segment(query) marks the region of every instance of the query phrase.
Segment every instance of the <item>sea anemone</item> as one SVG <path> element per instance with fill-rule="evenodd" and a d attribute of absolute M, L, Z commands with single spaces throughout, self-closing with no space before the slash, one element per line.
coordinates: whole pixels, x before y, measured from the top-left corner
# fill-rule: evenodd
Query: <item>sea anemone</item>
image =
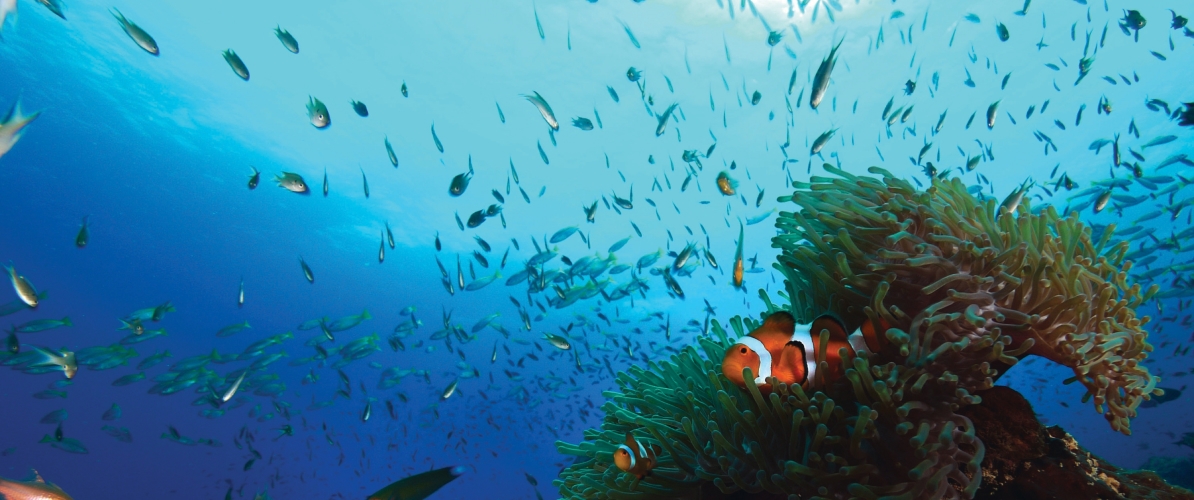
<path fill-rule="evenodd" d="M 733 342 L 718 322 L 698 341 L 702 354 L 692 345 L 667 361 L 632 368 L 615 379 L 622 392 L 607 392 L 601 430 L 586 430 L 582 444 L 556 443 L 562 453 L 580 457 L 554 483 L 565 498 L 639 499 L 693 497 L 716 490 L 726 494 L 742 491 L 766 498 L 972 498 L 980 485 L 984 447 L 969 419 L 957 411 L 981 401 L 980 394 L 1021 357 L 1034 353 L 1075 370 L 1072 381 L 1082 382 L 1113 428 L 1126 434 L 1138 403 L 1155 393 L 1156 381 L 1141 364 L 1151 347 L 1133 309 L 1156 292 L 1127 284 L 1126 243 L 1107 247 L 1112 227 L 1096 243 L 1075 214 L 1062 220 L 1051 206 L 1034 214 L 1028 203 L 997 208 L 994 200 L 979 201 L 959 180 L 937 180 L 924 192 L 876 167 L 869 170 L 883 178 L 856 176 L 826 165 L 835 178 L 814 177 L 780 202 L 793 202 L 800 210 L 780 213 L 774 245 L 782 250 L 776 266 L 786 276 L 788 310 L 804 323 L 827 311 L 856 324 L 865 319 L 888 326 L 885 345 L 876 352 L 841 352 L 843 379 L 823 381 L 815 395 L 771 379 L 773 392 L 763 395 L 747 373 L 745 391 L 729 383 L 716 362 Z M 653 474 L 640 481 L 612 466 L 611 455 L 627 434 L 665 450 Z M 759 325 L 756 320 L 735 318 L 728 322 L 738 338 Z M 781 310 L 760 290 L 768 313 Z M 828 368 L 822 349 L 818 363 Z M 829 332 L 819 333 L 824 346 Z"/>
<path fill-rule="evenodd" d="M 893 327 L 885 336 L 899 347 L 881 352 L 879 358 L 938 372 L 966 370 L 979 378 L 960 383 L 970 391 L 984 389 L 998 373 L 983 374 L 967 368 L 985 362 L 1004 369 L 1026 353 L 1039 355 L 1072 369 L 1076 375 L 1065 383 L 1081 382 L 1114 430 L 1130 435 L 1129 421 L 1141 401 L 1155 391 L 1156 380 L 1141 363 L 1153 347 L 1146 342 L 1148 317 L 1137 318 L 1134 309 L 1157 292 L 1156 284 L 1144 292 L 1138 284 L 1128 284 L 1127 242 L 1107 246 L 1115 227 L 1108 227 L 1097 242 L 1091 239 L 1092 231 L 1073 214 L 1061 219 L 1053 207 L 1034 212 L 1027 201 L 1008 212 L 990 199 L 982 202 L 969 193 L 959 179 L 937 180 L 923 191 L 875 166 L 869 170 L 883 179 L 852 175 L 827 164 L 824 168 L 841 178 L 813 177 L 809 183 L 795 183 L 797 190 L 789 200 L 802 208 L 798 213 L 783 212 L 776 223 L 782 233 L 772 243 L 783 251 L 779 258 L 797 319 L 808 319 L 817 311 L 833 310 L 843 317 L 883 318 Z"/>

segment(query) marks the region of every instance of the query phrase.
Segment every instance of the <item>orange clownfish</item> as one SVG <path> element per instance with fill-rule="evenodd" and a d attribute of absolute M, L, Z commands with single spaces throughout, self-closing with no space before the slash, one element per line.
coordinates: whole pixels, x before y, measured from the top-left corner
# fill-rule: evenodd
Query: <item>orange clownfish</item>
<path fill-rule="evenodd" d="M 767 392 L 771 389 L 766 380 L 771 376 L 787 385 L 800 384 L 808 388 L 816 387 L 817 381 L 816 349 L 820 346 L 813 333 L 819 336 L 821 330 L 826 329 L 831 333 L 823 357 L 828 363 L 830 372 L 825 374 L 825 381 L 834 380 L 844 375 L 838 350 L 845 346 L 852 354 L 860 351 L 877 352 L 882 346 L 880 338 L 871 322 L 867 321 L 856 331 L 860 336 L 848 335 L 841 321 L 831 315 L 820 315 L 811 324 L 797 325 L 792 315 L 781 311 L 768 316 L 762 326 L 743 337 L 726 351 L 722 364 L 723 374 L 733 383 L 745 389 L 743 368 L 749 367 L 756 377 L 754 381 L 761 391 Z"/>
<path fill-rule="evenodd" d="M 625 444 L 618 447 L 613 454 L 615 465 L 620 469 L 640 479 L 650 474 L 657 463 L 657 457 L 663 450 L 657 445 L 645 446 L 637 441 L 631 433 L 627 432 Z"/>

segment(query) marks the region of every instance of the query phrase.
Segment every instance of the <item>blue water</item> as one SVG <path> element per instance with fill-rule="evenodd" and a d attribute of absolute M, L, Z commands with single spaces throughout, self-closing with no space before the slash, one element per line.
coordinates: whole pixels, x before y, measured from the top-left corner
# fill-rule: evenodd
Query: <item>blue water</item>
<path fill-rule="evenodd" d="M 435 467 L 466 465 L 471 470 L 432 498 L 535 498 L 536 492 L 555 498 L 550 481 L 567 462 L 552 445 L 558 439 L 574 443 L 600 422 L 601 391 L 617 389 L 601 358 L 618 370 L 665 357 L 699 336 L 706 299 L 721 320 L 761 309 L 757 289 L 782 290 L 770 243 L 775 217 L 745 228 L 745 253 L 767 271 L 748 274 L 744 293 L 729 286 L 739 222 L 776 207 L 788 181 L 821 174 L 824 161 L 857 173 L 874 164 L 925 182 L 915 157 L 926 140 L 934 144 L 926 157 L 944 171 L 991 147 L 993 158 L 962 177 L 1000 200 L 1029 176 L 1050 188 L 1064 171 L 1083 188 L 1109 175 L 1110 146 L 1096 156 L 1090 142 L 1119 134 L 1124 151 L 1170 133 L 1179 139 L 1144 151 L 1143 170 L 1191 147 L 1190 133 L 1144 101 L 1188 102 L 1192 39 L 1168 27 L 1170 4 L 1148 3 L 1138 43 L 1116 27 L 1128 2 L 1034 2 L 1022 17 L 1019 2 L 815 1 L 802 7 L 779 0 L 477 2 L 123 2 L 115 7 L 155 37 L 162 56 L 147 55 L 123 33 L 105 5 L 68 2 L 65 22 L 36 2 L 22 0 L 0 43 L 0 105 L 42 111 L 13 150 L 0 159 L 0 257 L 50 295 L 39 308 L 3 318 L 13 323 L 70 316 L 75 326 L 21 336 L 22 344 L 76 350 L 115 343 L 126 335 L 117 319 L 170 300 L 178 310 L 146 328 L 166 328 L 169 335 L 132 346 L 140 355 L 112 370 L 80 369 L 62 400 L 31 397 L 64 377 L 0 370 L 1 476 L 20 479 L 31 467 L 78 498 L 223 498 L 231 484 L 234 498 L 362 498 L 394 480 Z M 705 262 L 681 283 L 686 297 L 670 295 L 661 277 L 643 272 L 650 290 L 609 304 L 598 296 L 558 310 L 546 304 L 551 291 L 534 296 L 549 312 L 525 332 L 509 296 L 528 306 L 526 285 L 503 285 L 550 235 L 573 224 L 582 231 L 557 245 L 562 256 L 605 256 L 611 243 L 634 236 L 616 258 L 627 265 L 660 249 L 679 251 L 688 241 L 709 249 L 722 267 Z M 1125 467 L 1139 467 L 1149 456 L 1190 454 L 1172 443 L 1189 428 L 1190 397 L 1141 410 L 1130 437 L 1117 434 L 1081 400 L 1081 388 L 1059 384 L 1069 371 L 1035 359 L 1014 369 L 1000 381 L 1023 391 L 1047 423 L 1062 425 L 1090 449 Z M 173 362 L 204 353 L 237 354 L 251 343 L 290 330 L 295 338 L 269 349 L 289 356 L 263 370 L 288 386 L 275 398 L 242 391 L 222 417 L 204 418 L 195 387 L 167 396 L 145 393 Z M 352 381 L 352 397 L 312 411 L 312 401 L 329 401 L 342 384 L 328 362 L 308 361 L 319 330 L 296 331 L 303 320 L 356 314 L 367 308 L 375 318 L 338 335 L 333 347 L 377 332 L 381 350 L 342 368 Z M 1157 349 L 1149 365 L 1165 387 L 1182 388 L 1189 361 L 1173 352 L 1187 337 L 1178 298 L 1143 305 Z M 476 235 L 492 244 L 488 270 L 475 264 L 477 278 L 491 275 L 514 238 L 502 279 L 479 291 L 446 293 L 434 257 L 439 256 L 456 281 L 456 255 L 468 269 Z M 488 327 L 466 344 L 431 341 L 445 309 L 468 334 L 476 321 L 496 311 L 511 339 Z M 807 90 L 819 61 L 842 40 L 832 84 L 819 110 L 809 109 Z M 56 428 L 38 420 L 60 407 L 69 410 L 63 433 L 87 445 L 89 454 L 70 454 L 37 442 Z M 1091 223 L 1127 225 L 1165 198 L 1081 216 Z M 458 230 L 455 221 L 496 202 L 492 189 L 504 196 L 505 228 L 495 216 L 476 229 Z M 384 341 L 410 305 L 423 324 L 396 353 Z M 582 207 L 634 188 L 633 209 L 617 213 L 600 203 L 594 224 L 586 224 Z M 148 355 L 165 350 L 173 355 L 131 386 L 111 386 Z M 521 96 L 535 91 L 548 100 L 561 124 L 554 143 L 540 113 Z M 303 197 L 278 188 L 270 178 L 283 171 L 301 173 L 315 192 Z M 686 191 L 683 150 L 705 150 L 717 146 Z M 1074 86 L 1087 32 L 1092 49 L 1110 24 L 1089 77 Z M 305 117 L 308 95 L 327 103 L 333 125 L 319 131 Z M 742 199 L 720 195 L 713 179 L 733 161 Z M 1160 238 L 1191 226 L 1185 214 L 1146 221 Z M 890 98 L 899 106 L 916 105 L 908 121 L 887 127 L 879 115 Z M 381 371 L 393 367 L 429 371 L 378 390 Z M 253 433 L 262 458 L 243 471 L 251 454 L 233 444 L 242 427 Z M 171 425 L 187 437 L 219 440 L 220 446 L 187 446 L 159 438 Z M 448 196 L 449 180 L 468 169 L 470 155 L 476 174 L 463 197 Z M 235 49 L 252 73 L 248 83 L 237 78 L 219 54 Z M 560 353 L 541 338 L 571 324 L 572 351 Z M 300 54 L 290 54 L 271 33 L 278 24 L 298 38 Z M 397 245 L 378 263 L 379 234 L 388 220 Z M 656 117 L 673 102 L 680 105 L 662 137 L 655 137 Z M 810 141 L 831 128 L 838 130 L 820 156 L 809 156 Z M 104 424 L 129 428 L 134 443 L 121 443 L 100 430 Z M 1035 188 L 1033 204 L 1067 205 L 1065 190 L 1052 198 Z M 215 331 L 246 319 L 253 328 L 224 339 Z M 91 221 L 88 247 L 73 246 L 83 216 Z M 456 395 L 441 401 L 445 386 L 476 367 L 480 378 L 460 378 Z M 208 365 L 222 379 L 251 360 Z M 1181 251 L 1163 250 L 1154 266 L 1182 262 Z M 1001 100 L 996 126 L 987 130 L 984 110 Z M 597 121 L 602 125 L 588 132 L 570 125 L 575 116 Z M 645 92 L 625 77 L 631 66 L 644 72 Z M 1044 131 L 1058 148 L 1045 153 L 1032 131 Z M 114 402 L 124 409 L 115 423 L 99 419 Z M 257 190 L 245 188 L 252 165 L 263 173 Z M 382 143 L 388 136 L 400 163 L 391 167 Z M 370 117 L 353 114 L 349 100 L 366 102 Z M 1114 104 L 1110 116 L 1095 113 L 1103 95 Z M 302 277 L 300 256 L 313 268 L 314 285 Z M 1012 37 L 1001 43 L 994 23 L 1005 23 Z M 770 29 L 784 33 L 774 49 L 765 42 Z M 613 276 L 608 292 L 630 280 L 625 273 Z M 369 421 L 360 419 L 368 397 L 375 398 Z M 289 420 L 275 408 L 274 401 L 292 405 Z M 246 297 L 243 309 L 235 303 L 242 278 Z M 331 195 L 318 193 L 325 168 Z M 312 370 L 321 378 L 313 385 L 299 383 Z M 912 96 L 903 95 L 906 80 L 918 82 Z M 1180 162 L 1159 173 L 1191 171 Z M 295 434 L 274 440 L 286 423 Z M 948 109 L 941 133 L 930 131 Z"/>

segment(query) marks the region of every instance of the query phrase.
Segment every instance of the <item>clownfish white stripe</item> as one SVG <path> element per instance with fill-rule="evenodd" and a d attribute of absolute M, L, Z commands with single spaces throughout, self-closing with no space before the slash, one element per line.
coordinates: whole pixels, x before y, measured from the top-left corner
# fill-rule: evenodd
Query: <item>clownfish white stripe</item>
<path fill-rule="evenodd" d="M 745 346 L 757 355 L 759 359 L 759 372 L 754 380 L 757 385 L 761 385 L 766 383 L 766 379 L 771 376 L 772 357 L 771 354 L 759 340 L 750 336 L 744 336 L 737 340 L 737 343 Z"/>
<path fill-rule="evenodd" d="M 811 333 L 811 324 L 796 324 L 790 341 L 798 341 L 805 347 L 806 382 L 815 383 L 817 367 L 815 353 L 816 345 L 813 340 Z"/>
<path fill-rule="evenodd" d="M 630 458 L 630 465 L 628 470 L 635 468 L 636 463 L 636 459 L 635 454 L 628 446 L 623 444 L 618 447 L 618 451 L 619 450 L 625 451 Z"/>
<path fill-rule="evenodd" d="M 647 455 L 647 451 L 645 448 L 642 443 L 637 440 L 635 440 L 635 444 L 638 446 L 640 455 L 638 456 L 641 456 L 645 458 L 649 455 Z"/>
<path fill-rule="evenodd" d="M 848 336 L 848 341 L 855 354 L 860 353 L 871 353 L 862 332 L 860 327 Z"/>

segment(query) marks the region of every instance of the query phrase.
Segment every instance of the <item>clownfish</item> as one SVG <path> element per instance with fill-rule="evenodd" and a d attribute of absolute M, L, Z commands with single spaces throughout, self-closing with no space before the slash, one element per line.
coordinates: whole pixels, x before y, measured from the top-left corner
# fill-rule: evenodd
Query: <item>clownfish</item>
<path fill-rule="evenodd" d="M 723 375 L 737 386 L 744 388 L 743 368 L 749 367 L 755 376 L 754 382 L 762 392 L 771 391 L 767 378 L 773 377 L 787 385 L 799 384 L 807 388 L 815 388 L 818 383 L 816 359 L 820 332 L 824 329 L 830 332 L 825 352 L 821 356 L 828 362 L 829 372 L 824 374 L 825 381 L 832 381 L 844 375 L 838 350 L 844 346 L 853 354 L 861 351 L 876 352 L 882 347 L 881 339 L 869 319 L 855 332 L 858 336 L 848 335 L 842 322 L 832 315 L 820 315 L 811 324 L 797 325 L 792 315 L 781 311 L 767 317 L 762 326 L 743 337 L 726 351 L 722 363 Z"/>
<path fill-rule="evenodd" d="M 637 441 L 631 433 L 627 432 L 625 444 L 618 447 L 613 454 L 615 465 L 621 470 L 635 476 L 640 480 L 651 473 L 657 462 L 657 457 L 663 450 L 657 445 L 645 446 Z"/>

